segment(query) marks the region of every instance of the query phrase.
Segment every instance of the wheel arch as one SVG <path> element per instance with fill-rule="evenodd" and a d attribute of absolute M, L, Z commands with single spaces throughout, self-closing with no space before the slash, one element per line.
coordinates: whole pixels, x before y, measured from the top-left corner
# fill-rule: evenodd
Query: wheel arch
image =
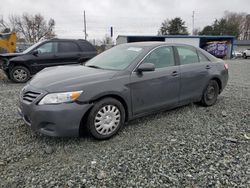
<path fill-rule="evenodd" d="M 10 66 L 10 70 L 9 73 L 14 67 L 18 66 L 22 66 L 28 69 L 30 72 L 31 73 L 30 67 L 21 62 L 10 62 L 9 68 Z"/>
<path fill-rule="evenodd" d="M 126 101 L 123 97 L 118 94 L 111 93 L 109 94 L 105 94 L 101 96 L 97 96 L 99 97 L 92 99 L 94 100 L 89 101 L 89 103 L 96 103 L 96 102 L 101 100 L 105 98 L 113 98 L 117 100 L 123 105 L 125 112 L 125 121 L 126 123 L 129 119 L 130 115 L 129 111 L 129 107 Z M 82 135 L 84 134 L 83 130 L 85 125 L 86 125 L 87 119 L 90 112 L 94 105 L 92 107 L 88 109 L 88 110 L 83 116 L 81 120 L 79 130 L 79 134 Z"/>
<path fill-rule="evenodd" d="M 222 81 L 219 79 L 221 78 L 215 77 L 214 77 L 209 80 L 214 80 L 218 83 L 219 89 L 219 93 L 221 93 L 222 89 Z"/>
<path fill-rule="evenodd" d="M 109 93 L 111 94 L 108 94 L 101 96 L 97 98 L 92 101 L 90 101 L 94 103 L 101 100 L 105 98 L 113 98 L 119 101 L 123 105 L 125 112 L 125 121 L 127 121 L 129 116 L 128 105 L 125 99 L 121 96 L 117 94 Z"/>
<path fill-rule="evenodd" d="M 219 77 L 215 76 L 213 77 L 211 77 L 207 82 L 202 91 L 202 95 L 200 96 L 202 96 L 205 91 L 207 87 L 207 86 L 211 80 L 215 80 L 218 84 L 219 88 L 219 95 L 221 93 L 222 89 L 222 83 Z M 199 98 L 201 99 L 201 97 Z"/>

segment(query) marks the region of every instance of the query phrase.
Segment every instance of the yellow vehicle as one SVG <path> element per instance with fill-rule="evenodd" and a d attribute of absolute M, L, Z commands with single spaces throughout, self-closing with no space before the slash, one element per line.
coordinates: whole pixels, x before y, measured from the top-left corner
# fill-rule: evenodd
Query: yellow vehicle
<path fill-rule="evenodd" d="M 14 32 L 10 33 L 0 33 L 0 54 L 3 53 L 12 53 L 16 51 L 16 38 L 17 40 L 16 33 Z"/>

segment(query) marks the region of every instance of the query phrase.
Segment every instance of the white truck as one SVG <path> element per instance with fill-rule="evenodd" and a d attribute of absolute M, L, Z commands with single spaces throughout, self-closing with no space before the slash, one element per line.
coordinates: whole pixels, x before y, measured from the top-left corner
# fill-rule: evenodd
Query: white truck
<path fill-rule="evenodd" d="M 248 50 L 243 51 L 243 58 L 248 59 L 246 58 L 250 57 L 250 49 L 246 49 Z"/>

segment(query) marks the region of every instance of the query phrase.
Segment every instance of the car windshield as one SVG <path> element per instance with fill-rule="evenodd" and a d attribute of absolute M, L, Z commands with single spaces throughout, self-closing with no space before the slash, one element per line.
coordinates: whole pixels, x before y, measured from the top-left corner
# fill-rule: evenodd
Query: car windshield
<path fill-rule="evenodd" d="M 44 41 L 39 41 L 41 42 L 38 42 L 34 44 L 22 52 L 23 53 L 27 53 L 33 50 L 34 49 Z"/>
<path fill-rule="evenodd" d="M 142 53 L 143 49 L 142 47 L 122 46 L 112 47 L 111 49 L 104 52 L 90 60 L 84 65 L 89 67 L 105 69 L 118 70 L 122 70 L 129 66 L 138 56 Z"/>

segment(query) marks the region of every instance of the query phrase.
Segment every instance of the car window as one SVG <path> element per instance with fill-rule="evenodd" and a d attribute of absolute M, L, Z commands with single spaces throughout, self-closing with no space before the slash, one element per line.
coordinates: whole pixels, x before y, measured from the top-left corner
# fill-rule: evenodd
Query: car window
<path fill-rule="evenodd" d="M 200 63 L 201 62 L 206 62 L 210 60 L 203 54 L 199 51 L 197 51 L 198 53 Z"/>
<path fill-rule="evenodd" d="M 97 50 L 93 47 L 95 46 L 93 46 L 89 43 L 85 41 L 82 41 L 79 43 L 81 47 L 84 51 L 89 51 L 92 52 Z"/>
<path fill-rule="evenodd" d="M 49 53 L 53 53 L 57 51 L 57 43 L 55 42 L 50 42 L 46 43 L 42 45 L 37 48 L 39 54 Z"/>
<path fill-rule="evenodd" d="M 112 48 L 96 56 L 88 61 L 85 65 L 86 66 L 93 66 L 98 67 L 104 69 L 119 70 L 123 70 L 127 67 L 144 51 L 143 47 L 136 47 L 124 45 L 119 45 L 117 46 Z"/>
<path fill-rule="evenodd" d="M 143 62 L 146 63 L 151 63 L 155 65 L 155 68 L 162 68 L 172 66 L 176 65 L 175 64 L 173 52 L 173 48 L 171 47 L 162 47 L 158 48 L 153 51 L 145 58 Z"/>
<path fill-rule="evenodd" d="M 180 63 L 182 65 L 186 64 L 190 64 L 199 62 L 199 60 L 195 49 L 192 49 L 188 47 L 184 47 L 180 46 L 178 47 L 176 47 L 179 55 Z"/>
<path fill-rule="evenodd" d="M 76 52 L 80 51 L 78 45 L 76 43 L 72 42 L 59 42 L 59 53 L 62 52 Z"/>

